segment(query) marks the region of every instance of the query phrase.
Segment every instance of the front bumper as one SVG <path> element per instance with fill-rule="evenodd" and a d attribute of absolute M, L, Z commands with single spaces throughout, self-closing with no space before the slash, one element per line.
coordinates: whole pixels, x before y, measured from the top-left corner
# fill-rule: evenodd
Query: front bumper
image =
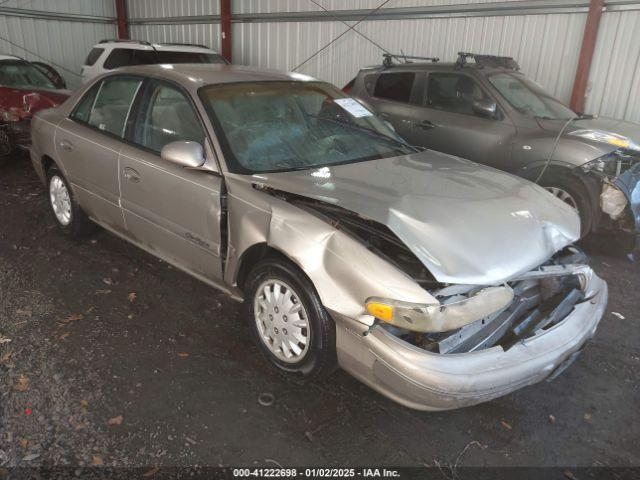
<path fill-rule="evenodd" d="M 342 368 L 369 386 L 390 398 L 408 407 L 421 410 L 447 410 L 473 405 L 491 400 L 545 379 L 558 370 L 593 337 L 607 304 L 608 290 L 605 282 L 593 273 L 586 288 L 585 301 L 576 305 L 573 311 L 556 325 L 516 344 L 506 351 L 499 346 L 475 352 L 455 354 L 439 354 L 428 352 L 405 342 L 389 333 L 379 326 L 374 327 L 364 336 L 367 327 L 351 319 L 336 318 L 338 359 Z"/>

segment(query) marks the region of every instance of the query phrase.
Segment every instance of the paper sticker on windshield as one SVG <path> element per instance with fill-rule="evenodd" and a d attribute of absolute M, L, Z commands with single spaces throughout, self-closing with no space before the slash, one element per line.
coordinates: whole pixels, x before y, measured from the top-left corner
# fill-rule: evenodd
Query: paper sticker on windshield
<path fill-rule="evenodd" d="M 341 98 L 339 99 L 335 99 L 334 101 L 353 116 L 353 117 L 358 118 L 371 116 L 374 115 L 357 101 L 351 98 Z"/>

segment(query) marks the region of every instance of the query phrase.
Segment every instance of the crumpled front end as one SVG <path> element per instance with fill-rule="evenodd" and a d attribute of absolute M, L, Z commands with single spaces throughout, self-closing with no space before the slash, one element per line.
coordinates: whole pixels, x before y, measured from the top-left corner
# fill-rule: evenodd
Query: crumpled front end
<path fill-rule="evenodd" d="M 621 215 L 624 214 L 624 210 L 626 210 L 632 222 L 636 232 L 640 232 L 640 158 L 634 166 L 630 167 L 623 173 L 613 180 L 614 186 L 626 197 L 627 204 Z"/>
<path fill-rule="evenodd" d="M 8 87 L 0 87 L 0 155 L 6 155 L 17 148 L 28 150 L 31 145 L 30 127 L 33 115 L 42 110 L 56 107 L 68 97 L 68 93 L 61 91 L 43 91 L 19 89 Z"/>
<path fill-rule="evenodd" d="M 558 375 L 576 358 L 583 347 L 593 336 L 607 304 L 607 285 L 586 265 L 572 262 L 580 256 L 575 252 L 566 252 L 535 270 L 513 278 L 508 284 L 515 294 L 508 305 L 485 317 L 448 332 L 420 333 L 398 328 L 388 323 L 377 321 L 371 329 L 339 316 L 336 317 L 339 360 L 342 367 L 368 385 L 389 397 L 411 408 L 426 410 L 444 410 L 473 405 L 499 397 L 521 388 Z M 476 287 L 458 285 L 429 292 L 444 305 L 473 295 Z"/>
<path fill-rule="evenodd" d="M 506 277 L 503 270 L 481 277 L 459 274 L 454 282 L 437 276 L 390 227 L 344 206 L 277 189 L 241 175 L 227 175 L 229 213 L 229 259 L 225 266 L 228 283 L 242 288 L 244 268 L 265 252 L 274 251 L 286 256 L 306 274 L 315 287 L 324 307 L 335 320 L 338 361 L 341 367 L 378 391 L 409 407 L 427 410 L 451 409 L 483 402 L 536 382 L 561 370 L 592 336 L 605 308 L 607 299 L 606 284 L 596 276 L 586 264 L 584 255 L 572 246 L 554 248 L 548 256 L 529 267 L 515 269 Z M 541 233 L 534 218 L 519 211 L 505 214 L 511 219 L 526 221 L 530 232 Z M 577 219 L 574 211 L 566 207 L 568 220 L 560 223 L 573 232 Z M 542 191 L 541 201 L 553 200 L 563 216 L 565 205 Z M 523 235 L 521 253 L 530 247 Z M 510 251 L 504 262 L 513 260 Z"/>
<path fill-rule="evenodd" d="M 601 158 L 595 160 L 581 167 L 585 173 L 595 178 L 600 182 L 601 188 L 599 194 L 599 204 L 602 214 L 598 223 L 597 230 L 604 232 L 611 231 L 626 234 L 632 241 L 629 248 L 633 249 L 637 235 L 640 231 L 640 154 L 627 151 L 615 151 Z"/>

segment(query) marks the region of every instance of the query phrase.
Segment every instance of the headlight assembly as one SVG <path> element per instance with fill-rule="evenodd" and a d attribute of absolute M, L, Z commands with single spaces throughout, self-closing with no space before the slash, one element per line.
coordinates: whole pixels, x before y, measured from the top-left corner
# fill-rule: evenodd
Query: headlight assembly
<path fill-rule="evenodd" d="M 380 320 L 403 329 L 420 332 L 443 332 L 456 329 L 500 311 L 510 305 L 514 298 L 514 291 L 507 285 L 496 287 L 488 287 L 480 290 L 475 294 L 463 300 L 447 304 L 417 304 L 375 297 L 369 298 L 366 303 L 366 308 L 369 313 Z"/>
<path fill-rule="evenodd" d="M 574 131 L 569 134 L 575 136 L 607 144 L 626 150 L 640 151 L 640 146 L 627 137 L 617 134 L 609 132 L 597 130 L 583 129 Z"/>

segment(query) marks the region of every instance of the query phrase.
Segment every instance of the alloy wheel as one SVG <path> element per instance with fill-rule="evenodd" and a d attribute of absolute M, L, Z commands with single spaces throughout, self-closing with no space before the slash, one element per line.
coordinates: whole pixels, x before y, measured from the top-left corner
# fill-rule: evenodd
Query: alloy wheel
<path fill-rule="evenodd" d="M 545 187 L 547 191 L 548 191 L 555 196 L 573 208 L 578 210 L 578 206 L 576 201 L 573 196 L 566 191 L 560 188 L 556 187 Z"/>

